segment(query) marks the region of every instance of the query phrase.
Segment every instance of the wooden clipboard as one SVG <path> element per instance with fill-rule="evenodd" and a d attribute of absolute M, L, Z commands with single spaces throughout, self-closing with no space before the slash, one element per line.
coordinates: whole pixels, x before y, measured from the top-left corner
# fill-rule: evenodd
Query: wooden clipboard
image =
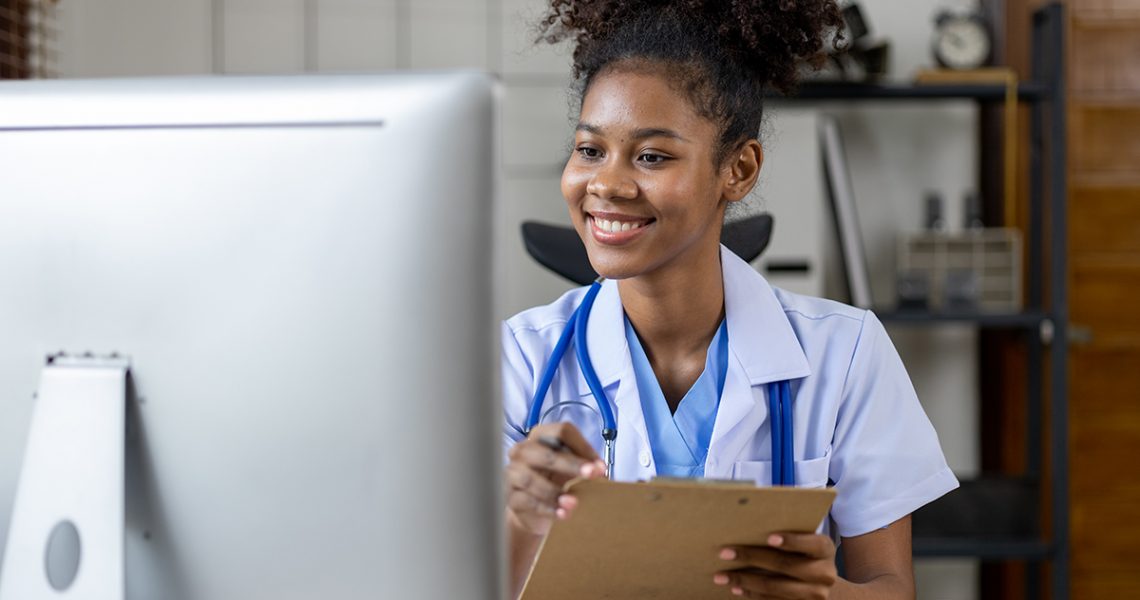
<path fill-rule="evenodd" d="M 785 487 L 757 487 L 750 483 L 704 483 L 682 480 L 626 483 L 603 480 L 582 480 L 570 483 L 567 489 L 580 499 L 571 520 L 556 521 L 542 544 L 520 600 L 579 600 L 652 598 L 658 600 L 690 600 L 714 595 L 717 589 L 711 580 L 716 572 L 745 566 L 739 563 L 719 559 L 717 553 L 724 545 L 766 545 L 767 536 L 777 531 L 814 532 L 825 517 L 836 494 L 833 489 L 805 489 Z"/>

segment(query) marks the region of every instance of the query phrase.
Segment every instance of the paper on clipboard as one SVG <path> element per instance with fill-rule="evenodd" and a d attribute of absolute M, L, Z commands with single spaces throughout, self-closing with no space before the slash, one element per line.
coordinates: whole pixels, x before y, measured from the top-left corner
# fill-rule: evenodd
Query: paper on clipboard
<path fill-rule="evenodd" d="M 603 480 L 581 480 L 568 486 L 580 501 L 571 520 L 556 521 L 544 541 L 520 600 L 576 600 L 653 598 L 659 600 L 690 600 L 711 595 L 717 590 L 712 581 L 713 573 L 745 566 L 716 557 L 720 548 L 726 545 L 765 545 L 769 534 L 780 531 L 814 532 L 825 517 L 836 494 L 833 489 L 810 489 L 783 487 L 757 487 L 749 483 L 714 484 L 682 481 L 626 483 Z"/>

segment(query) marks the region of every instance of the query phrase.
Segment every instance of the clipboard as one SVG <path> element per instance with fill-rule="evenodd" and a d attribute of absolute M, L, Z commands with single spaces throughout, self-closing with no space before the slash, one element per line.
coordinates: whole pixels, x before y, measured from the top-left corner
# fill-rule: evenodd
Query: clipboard
<path fill-rule="evenodd" d="M 826 516 L 836 493 L 833 489 L 814 489 L 783 487 L 758 487 L 750 482 L 707 483 L 696 480 L 656 480 L 652 482 L 629 483 L 600 480 L 576 480 L 566 487 L 580 502 L 569 521 L 556 521 L 543 542 L 519 600 L 575 600 L 652 598 L 658 600 L 687 600 L 714 595 L 717 589 L 711 580 L 716 572 L 745 567 L 741 562 L 720 560 L 716 554 L 725 545 L 766 545 L 767 536 L 778 531 L 814 532 Z"/>

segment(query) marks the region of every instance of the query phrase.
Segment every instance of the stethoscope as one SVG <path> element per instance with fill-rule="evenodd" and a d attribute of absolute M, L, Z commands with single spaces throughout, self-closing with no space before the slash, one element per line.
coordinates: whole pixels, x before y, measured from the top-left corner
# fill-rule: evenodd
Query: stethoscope
<path fill-rule="evenodd" d="M 552 410 L 568 405 L 581 405 L 592 410 L 590 406 L 578 401 L 565 401 L 556 403 L 544 413 L 541 408 L 554 376 L 572 339 L 576 341 L 575 352 L 579 367 L 590 391 L 593 396 L 602 419 L 603 458 L 609 476 L 613 473 L 617 429 L 616 420 L 590 358 L 586 343 L 586 329 L 590 311 L 605 278 L 598 278 L 591 286 L 569 319 L 553 350 L 545 367 L 533 397 L 524 432 L 527 436 Z M 794 486 L 793 408 L 789 381 L 781 381 L 768 384 L 768 395 L 771 429 L 772 471 L 772 486 Z"/>

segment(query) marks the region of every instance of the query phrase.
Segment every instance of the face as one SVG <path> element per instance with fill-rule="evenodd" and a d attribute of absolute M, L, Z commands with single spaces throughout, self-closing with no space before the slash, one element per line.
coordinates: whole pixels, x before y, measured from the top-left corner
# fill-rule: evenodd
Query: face
<path fill-rule="evenodd" d="M 573 151 L 563 173 L 561 185 L 575 228 L 584 242 L 594 269 L 609 279 L 627 279 L 671 268 L 708 268 L 707 258 L 717 256 L 725 203 L 742 199 L 753 186 L 762 156 L 758 144 L 753 139 L 720 166 L 713 164 L 720 129 L 713 121 L 698 114 L 688 100 L 659 75 L 619 71 L 601 75 L 593 81 L 583 101 Z"/>

